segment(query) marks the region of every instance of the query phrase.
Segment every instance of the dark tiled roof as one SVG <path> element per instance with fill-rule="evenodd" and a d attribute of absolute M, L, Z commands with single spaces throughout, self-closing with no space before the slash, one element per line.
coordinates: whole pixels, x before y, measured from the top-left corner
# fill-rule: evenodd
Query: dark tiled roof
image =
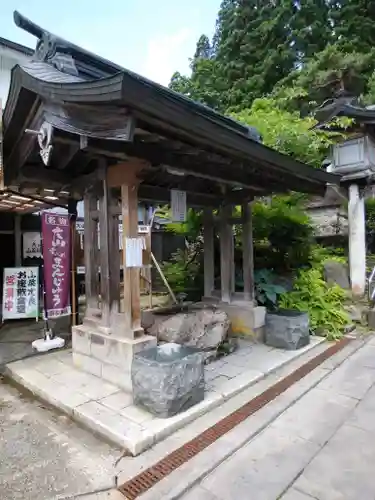
<path fill-rule="evenodd" d="M 34 50 L 30 48 L 12 41 L 8 40 L 4 38 L 0 37 L 0 46 L 2 46 L 10 49 L 28 56 L 32 56 L 34 52 Z"/>

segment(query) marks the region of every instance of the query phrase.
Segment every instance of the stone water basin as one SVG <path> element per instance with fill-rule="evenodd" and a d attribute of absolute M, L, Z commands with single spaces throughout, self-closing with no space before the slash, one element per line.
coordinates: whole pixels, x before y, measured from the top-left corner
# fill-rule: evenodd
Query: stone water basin
<path fill-rule="evenodd" d="M 132 365 L 133 402 L 159 418 L 168 418 L 186 410 L 204 399 L 204 357 L 203 352 L 195 348 L 173 343 L 167 343 L 162 345 L 141 351 L 135 355 Z"/>

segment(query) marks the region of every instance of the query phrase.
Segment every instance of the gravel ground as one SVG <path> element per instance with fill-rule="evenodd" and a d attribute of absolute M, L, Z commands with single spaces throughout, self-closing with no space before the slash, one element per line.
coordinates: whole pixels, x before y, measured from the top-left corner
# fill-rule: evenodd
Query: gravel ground
<path fill-rule="evenodd" d="M 78 494 L 87 493 L 111 487 L 114 483 L 114 465 L 117 458 L 121 455 L 121 451 L 100 440 L 74 423 L 69 418 L 43 406 L 40 402 L 10 386 L 4 380 L 0 380 L 0 500 L 47 500 L 66 498 L 73 498 Z"/>

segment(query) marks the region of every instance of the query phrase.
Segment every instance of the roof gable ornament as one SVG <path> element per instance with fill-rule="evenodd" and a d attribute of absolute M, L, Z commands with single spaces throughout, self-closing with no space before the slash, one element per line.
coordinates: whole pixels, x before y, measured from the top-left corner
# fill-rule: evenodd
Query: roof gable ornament
<path fill-rule="evenodd" d="M 41 126 L 37 136 L 38 140 L 38 144 L 40 148 L 40 155 L 44 164 L 47 166 L 49 165 L 51 159 L 53 147 L 52 143 L 53 133 L 53 127 L 49 122 L 44 122 Z"/>
<path fill-rule="evenodd" d="M 14 18 L 16 25 L 38 38 L 36 48 L 32 59 L 50 64 L 60 71 L 74 76 L 78 76 L 78 72 L 73 58 L 69 52 L 69 48 L 62 39 L 41 28 L 29 20 L 22 16 L 16 11 L 14 14 Z"/>

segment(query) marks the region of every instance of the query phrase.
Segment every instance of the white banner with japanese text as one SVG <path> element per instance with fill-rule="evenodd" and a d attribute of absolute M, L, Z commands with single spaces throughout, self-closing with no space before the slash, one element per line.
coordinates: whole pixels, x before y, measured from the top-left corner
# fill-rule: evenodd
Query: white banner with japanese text
<path fill-rule="evenodd" d="M 38 267 L 18 267 L 16 268 L 4 268 L 3 279 L 3 290 L 2 317 L 3 321 L 9 319 L 15 319 L 34 318 L 38 319 L 39 315 L 39 271 Z"/>

